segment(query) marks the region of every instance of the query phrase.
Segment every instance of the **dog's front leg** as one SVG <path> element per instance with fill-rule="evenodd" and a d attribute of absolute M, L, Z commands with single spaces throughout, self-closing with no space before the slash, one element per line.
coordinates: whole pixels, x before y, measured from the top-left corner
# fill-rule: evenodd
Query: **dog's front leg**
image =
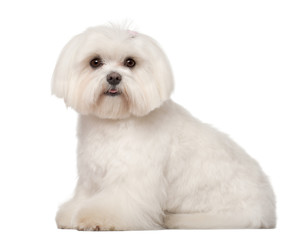
<path fill-rule="evenodd" d="M 158 205 L 155 210 L 148 202 L 140 202 L 132 196 L 127 196 L 129 193 L 120 192 L 122 193 L 108 192 L 110 193 L 101 193 L 92 197 L 91 199 L 87 200 L 82 208 L 76 214 L 74 222 L 74 227 L 79 230 L 125 230 L 162 229 L 163 213 Z M 126 193 L 126 196 L 121 195 Z"/>
<path fill-rule="evenodd" d="M 95 195 L 85 201 L 81 207 L 77 212 L 73 223 L 75 228 L 79 230 L 89 230 L 93 231 L 104 230 L 134 230 L 157 229 L 162 229 L 163 221 L 163 204 L 165 198 L 162 183 L 157 184 L 158 181 L 152 181 L 145 176 L 144 177 L 130 182 L 122 179 L 122 183 L 118 182 L 116 184 L 106 187 Z"/>
<path fill-rule="evenodd" d="M 74 228 L 73 221 L 77 211 L 80 209 L 81 204 L 89 198 L 91 193 L 90 193 L 89 189 L 86 189 L 80 181 L 78 181 L 74 195 L 71 199 L 61 205 L 56 215 L 56 223 L 58 228 L 63 229 L 72 229 Z"/>

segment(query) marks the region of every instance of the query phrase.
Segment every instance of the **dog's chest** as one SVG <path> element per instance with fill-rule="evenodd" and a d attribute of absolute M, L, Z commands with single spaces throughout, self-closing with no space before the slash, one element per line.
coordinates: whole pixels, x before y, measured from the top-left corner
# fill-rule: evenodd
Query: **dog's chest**
<path fill-rule="evenodd" d="M 124 121 L 120 122 L 110 121 L 101 121 L 90 118 L 84 118 L 79 121 L 78 136 L 78 164 L 79 172 L 84 175 L 92 175 L 96 182 L 110 174 L 121 175 L 128 174 L 134 171 L 147 171 L 163 164 L 168 154 L 168 149 L 169 135 L 162 134 L 153 123 L 145 124 L 133 121 Z"/>

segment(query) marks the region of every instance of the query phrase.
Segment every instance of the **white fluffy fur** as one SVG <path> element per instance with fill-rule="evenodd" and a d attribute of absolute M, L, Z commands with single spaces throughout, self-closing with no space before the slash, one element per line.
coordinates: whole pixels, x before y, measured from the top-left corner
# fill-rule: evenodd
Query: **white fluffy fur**
<path fill-rule="evenodd" d="M 194 118 L 180 106 L 169 99 L 174 85 L 171 70 L 165 55 L 155 41 L 148 36 L 116 27 L 99 26 L 89 29 L 72 39 L 63 50 L 57 64 L 52 81 L 52 92 L 57 96 L 64 99 L 67 105 L 79 112 L 77 163 L 79 177 L 74 197 L 60 207 L 56 219 L 59 228 L 72 228 L 82 230 L 128 230 L 174 228 L 274 228 L 276 223 L 274 195 L 268 180 L 257 163 L 243 150 L 224 134 L 201 122 Z M 108 96 L 103 93 L 109 87 L 105 76 L 111 72 L 117 72 L 123 76 L 119 88 L 124 93 L 119 96 Z M 90 68 L 89 62 L 95 56 L 100 56 L 105 64 L 97 69 Z M 136 66 L 132 69 L 125 67 L 122 63 L 126 57 L 133 57 L 136 61 Z"/>

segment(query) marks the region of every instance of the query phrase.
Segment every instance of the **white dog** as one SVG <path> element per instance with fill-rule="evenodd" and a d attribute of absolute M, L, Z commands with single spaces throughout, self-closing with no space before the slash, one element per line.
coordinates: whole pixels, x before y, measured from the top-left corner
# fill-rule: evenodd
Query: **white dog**
<path fill-rule="evenodd" d="M 73 38 L 62 51 L 52 79 L 52 91 L 56 96 L 64 99 L 66 104 L 79 112 L 77 163 L 79 176 L 74 197 L 60 207 L 56 217 L 57 227 L 82 230 L 129 230 L 175 228 L 194 229 L 225 228 L 274 228 L 276 223 L 274 194 L 267 178 L 257 163 L 248 154 L 225 135 L 191 116 L 185 109 L 170 100 L 170 96 L 173 89 L 173 78 L 168 60 L 156 42 L 148 36 L 113 26 L 100 26 L 89 29 Z"/>

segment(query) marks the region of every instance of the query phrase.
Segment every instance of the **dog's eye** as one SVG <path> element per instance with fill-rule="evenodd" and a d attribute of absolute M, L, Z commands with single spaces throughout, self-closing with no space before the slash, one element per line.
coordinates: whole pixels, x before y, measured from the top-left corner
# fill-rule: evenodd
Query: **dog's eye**
<path fill-rule="evenodd" d="M 93 68 L 97 68 L 102 66 L 103 64 L 103 62 L 101 58 L 97 57 L 93 59 L 90 61 L 90 66 Z"/>
<path fill-rule="evenodd" d="M 131 58 L 127 58 L 126 60 L 125 58 L 124 65 L 129 68 L 133 68 L 136 64 L 135 60 L 134 60 Z"/>

